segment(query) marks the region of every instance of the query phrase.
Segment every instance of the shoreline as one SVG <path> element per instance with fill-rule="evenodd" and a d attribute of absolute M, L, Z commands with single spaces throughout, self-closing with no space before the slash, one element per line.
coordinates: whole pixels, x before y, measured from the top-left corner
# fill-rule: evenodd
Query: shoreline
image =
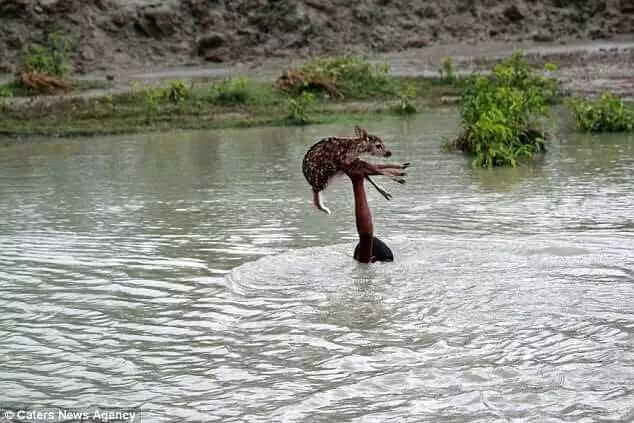
<path fill-rule="evenodd" d="M 76 80 L 79 88 L 63 94 L 8 98 L 4 100 L 3 111 L 0 121 L 0 137 L 4 142 L 26 137 L 91 136 L 160 131 L 172 129 L 203 129 L 290 125 L 283 109 L 282 98 L 269 99 L 264 103 L 251 103 L 227 106 L 190 104 L 182 104 L 178 107 L 159 107 L 155 117 L 142 117 L 144 105 L 132 95 L 140 85 L 150 90 L 177 79 L 198 90 L 208 90 L 213 83 L 228 77 L 240 75 L 252 78 L 255 85 L 271 85 L 271 81 L 285 69 L 295 66 L 302 62 L 274 59 L 254 67 L 248 65 L 166 68 L 149 72 L 140 70 L 115 72 L 113 81 L 106 80 L 108 75 L 93 74 L 81 76 Z M 604 91 L 611 91 L 628 101 L 634 100 L 634 40 L 580 42 L 573 45 L 537 45 L 533 43 L 524 44 L 527 59 L 539 66 L 549 62 L 559 66 L 556 76 L 561 80 L 563 89 L 570 94 L 581 96 L 595 96 Z M 438 84 L 439 61 L 444 57 L 451 57 L 455 64 L 455 73 L 460 76 L 480 72 L 510 55 L 518 43 L 482 43 L 478 45 L 458 44 L 430 47 L 374 56 L 367 59 L 372 63 L 385 63 L 389 65 L 391 78 L 401 87 L 411 83 L 417 86 L 417 93 L 413 100 L 418 109 L 456 102 L 461 90 L 459 84 Z M 371 118 L 394 113 L 394 107 L 398 100 L 394 93 L 378 98 L 319 101 L 315 106 L 311 123 L 328 123 L 340 120 Z M 117 111 L 116 99 L 127 96 L 128 116 L 124 107 Z M 94 112 L 77 115 L 76 110 L 88 111 Z M 110 106 L 112 113 L 103 110 Z"/>
<path fill-rule="evenodd" d="M 0 141 L 13 141 L 31 137 L 63 137 L 115 135 L 173 130 L 240 128 L 263 126 L 297 126 L 302 124 L 288 119 L 287 102 L 294 98 L 275 93 L 271 83 L 254 83 L 250 89 L 256 92 L 267 90 L 261 97 L 255 97 L 245 104 L 215 104 L 200 100 L 198 96 L 207 94 L 214 84 L 205 83 L 194 86 L 192 98 L 176 104 L 163 101 L 150 105 L 144 91 L 125 90 L 120 93 L 96 96 L 50 96 L 36 103 L 8 107 L 0 117 Z M 377 98 L 355 98 L 343 100 L 320 100 L 310 109 L 310 121 L 304 124 L 322 124 L 340 121 L 372 119 L 400 114 L 397 109 L 399 100 L 390 93 Z M 414 82 L 419 88 L 418 95 L 411 100 L 420 113 L 422 108 L 457 102 L 461 84 L 444 84 L 434 79 L 423 78 L 393 77 L 392 82 L 400 87 Z M 168 89 L 163 86 L 153 86 L 147 90 Z M 28 119 L 24 119 L 24 113 L 30 114 Z"/>

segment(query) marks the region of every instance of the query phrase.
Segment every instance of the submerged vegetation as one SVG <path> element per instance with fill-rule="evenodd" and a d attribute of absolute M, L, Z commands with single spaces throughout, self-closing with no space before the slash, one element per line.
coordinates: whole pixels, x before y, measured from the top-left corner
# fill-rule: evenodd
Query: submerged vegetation
<path fill-rule="evenodd" d="M 599 101 L 592 101 L 576 98 L 572 98 L 567 102 L 573 112 L 577 128 L 583 132 L 591 132 L 595 133 L 604 132 L 627 132 L 634 131 L 634 111 L 626 106 L 623 101 L 610 92 L 601 94 Z"/>
<path fill-rule="evenodd" d="M 520 50 L 507 60 L 495 66 L 490 75 L 470 77 L 461 98 L 460 109 L 462 132 L 458 138 L 449 144 L 453 147 L 475 156 L 472 165 L 479 167 L 506 166 L 516 166 L 521 158 L 530 158 L 533 154 L 546 151 L 544 143 L 546 134 L 540 123 L 540 119 L 549 115 L 549 104 L 555 101 L 559 93 L 559 84 L 555 79 L 544 77 L 529 66 Z"/>
<path fill-rule="evenodd" d="M 398 96 L 398 103 L 394 107 L 394 111 L 400 114 L 415 114 L 418 110 L 415 104 L 414 104 L 417 94 L 416 86 L 410 83 L 409 84 L 405 84 L 397 94 Z"/>

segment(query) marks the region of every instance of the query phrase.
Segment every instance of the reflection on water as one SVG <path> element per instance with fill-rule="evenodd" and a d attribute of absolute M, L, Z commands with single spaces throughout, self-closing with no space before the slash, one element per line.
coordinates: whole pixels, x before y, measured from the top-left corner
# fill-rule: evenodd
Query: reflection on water
<path fill-rule="evenodd" d="M 333 215 L 327 217 L 311 208 L 309 191 L 300 170 L 301 156 L 322 135 L 351 133 L 351 125 L 172 133 L 84 140 L 62 140 L 2 147 L 0 158 L 0 358 L 0 405 L 79 407 L 101 406 L 140 407 L 155 421 L 483 421 L 628 421 L 634 419 L 634 317 L 629 303 L 634 294 L 634 199 L 634 138 L 630 136 L 585 136 L 565 133 L 552 143 L 548 156 L 520 169 L 474 170 L 462 155 L 441 153 L 440 143 L 456 131 L 455 110 L 438 108 L 415 119 L 374 121 L 367 128 L 383 136 L 395 159 L 413 161 L 406 186 L 380 181 L 395 197 L 390 203 L 372 190 L 369 194 L 377 234 L 389 243 L 397 256 L 395 264 L 358 265 L 350 257 L 356 237 L 350 186 L 342 177 L 325 194 Z"/>

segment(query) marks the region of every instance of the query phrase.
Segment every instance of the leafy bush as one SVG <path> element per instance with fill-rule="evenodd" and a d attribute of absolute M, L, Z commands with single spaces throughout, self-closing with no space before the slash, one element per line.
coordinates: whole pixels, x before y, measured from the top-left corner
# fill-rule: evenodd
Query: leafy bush
<path fill-rule="evenodd" d="M 600 96 L 599 100 L 594 102 L 575 98 L 571 98 L 568 102 L 573 111 L 577 127 L 584 132 L 626 132 L 634 130 L 634 111 L 626 107 L 620 99 L 611 93 L 607 92 Z"/>
<path fill-rule="evenodd" d="M 461 124 L 464 132 L 452 143 L 454 147 L 475 155 L 472 165 L 481 167 L 502 166 L 516 166 L 520 157 L 531 157 L 534 153 L 545 151 L 544 141 L 545 133 L 539 124 L 539 118 L 549 116 L 549 105 L 557 95 L 559 85 L 557 81 L 542 76 L 530 67 L 524 58 L 523 53 L 519 51 L 506 61 L 495 66 L 491 74 L 487 76 L 475 76 L 469 80 L 461 98 Z"/>
<path fill-rule="evenodd" d="M 417 112 L 417 107 L 413 104 L 416 97 L 416 88 L 413 84 L 409 83 L 403 86 L 397 94 L 398 98 L 398 102 L 395 108 L 395 112 L 403 114 L 412 114 Z"/>
<path fill-rule="evenodd" d="M 10 88 L 6 85 L 2 85 L 1 87 L 0 85 L 0 106 L 2 106 L 3 107 L 7 105 L 8 101 L 12 96 L 13 98 L 13 93 Z"/>
<path fill-rule="evenodd" d="M 311 122 L 310 114 L 313 110 L 316 101 L 314 93 L 304 92 L 301 95 L 295 98 L 289 98 L 286 106 L 288 114 L 287 115 L 287 120 L 292 123 L 297 124 L 305 124 Z"/>
<path fill-rule="evenodd" d="M 349 98 L 363 98 L 378 94 L 389 93 L 391 88 L 391 80 L 389 76 L 389 68 L 386 64 L 380 65 L 374 65 L 356 56 L 342 56 L 338 57 L 327 57 L 315 58 L 298 69 L 291 69 L 285 72 L 278 79 L 275 84 L 278 89 L 293 95 L 298 95 L 304 91 L 319 92 L 332 97 Z"/>
<path fill-rule="evenodd" d="M 441 62 L 441 67 L 439 70 L 440 78 L 441 82 L 449 84 L 455 82 L 456 78 L 454 65 L 451 57 L 445 57 Z"/>
<path fill-rule="evenodd" d="M 182 102 L 188 98 L 189 94 L 189 90 L 183 81 L 171 81 L 167 87 L 163 89 L 162 96 L 166 100 L 174 104 L 178 104 Z"/>
<path fill-rule="evenodd" d="M 214 85 L 212 95 L 212 99 L 214 103 L 225 105 L 244 104 L 250 99 L 250 92 L 249 88 L 250 82 L 246 77 L 242 77 L 238 78 L 234 78 L 226 79 Z"/>
<path fill-rule="evenodd" d="M 153 122 L 154 116 L 159 110 L 159 102 L 163 94 L 160 89 L 148 87 L 144 92 L 144 104 L 146 124 L 150 125 Z"/>
<path fill-rule="evenodd" d="M 68 74 L 70 67 L 69 62 L 70 44 L 67 38 L 61 33 L 56 32 L 48 35 L 46 40 L 42 45 L 36 44 L 30 45 L 27 49 L 23 61 L 23 71 L 28 72 L 40 72 L 51 76 L 64 77 Z"/>

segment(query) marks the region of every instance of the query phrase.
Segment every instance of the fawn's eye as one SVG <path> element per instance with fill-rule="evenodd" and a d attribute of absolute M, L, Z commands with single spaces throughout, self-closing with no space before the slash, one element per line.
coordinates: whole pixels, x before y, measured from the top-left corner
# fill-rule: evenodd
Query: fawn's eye
<path fill-rule="evenodd" d="M 379 149 L 383 148 L 383 145 L 380 143 L 376 143 L 376 148 Z"/>

